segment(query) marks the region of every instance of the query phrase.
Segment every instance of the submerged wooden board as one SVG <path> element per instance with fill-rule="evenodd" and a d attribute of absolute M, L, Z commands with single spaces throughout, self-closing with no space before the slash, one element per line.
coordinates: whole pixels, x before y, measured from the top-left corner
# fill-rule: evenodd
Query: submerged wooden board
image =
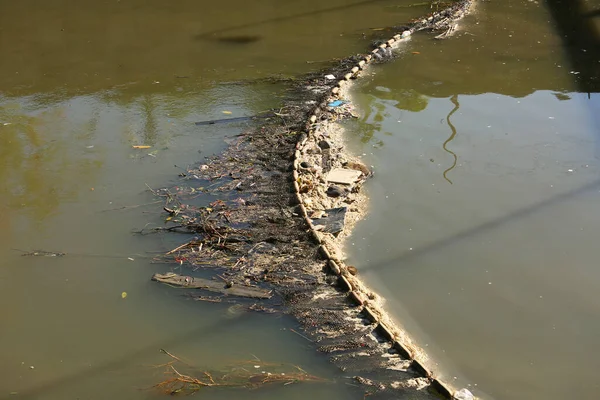
<path fill-rule="evenodd" d="M 195 277 L 180 275 L 173 273 L 164 274 L 156 273 L 152 276 L 152 280 L 155 281 L 179 287 L 193 289 L 201 289 L 233 296 L 264 299 L 272 298 L 272 291 L 258 288 L 239 285 L 234 284 L 230 286 L 222 282 Z"/>

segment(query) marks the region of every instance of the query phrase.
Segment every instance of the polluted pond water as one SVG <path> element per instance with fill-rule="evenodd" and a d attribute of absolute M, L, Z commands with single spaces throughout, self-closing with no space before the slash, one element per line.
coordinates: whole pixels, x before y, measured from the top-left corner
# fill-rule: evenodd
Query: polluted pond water
<path fill-rule="evenodd" d="M 371 209 L 348 240 L 349 263 L 353 264 L 370 286 L 385 298 L 385 306 L 425 349 L 443 378 L 486 399 L 597 399 L 597 384 L 600 304 L 595 294 L 600 290 L 595 238 L 600 234 L 599 173 L 600 96 L 581 84 L 580 75 L 547 9 L 531 2 L 485 2 L 477 4 L 477 24 L 468 24 L 451 40 L 440 44 L 416 36 L 406 50 L 412 61 L 379 65 L 370 79 L 362 80 L 351 95 L 361 117 L 348 130 L 351 150 L 375 169 L 375 177 L 366 184 Z"/>
<path fill-rule="evenodd" d="M 187 294 L 149 281 L 152 272 L 170 272 L 170 267 L 150 263 L 156 252 L 176 246 L 177 237 L 138 235 L 131 231 L 162 224 L 154 208 L 160 206 L 144 185 L 155 186 L 168 182 L 186 167 L 186 161 L 219 152 L 245 127 L 237 124 L 203 130 L 201 140 L 193 122 L 226 115 L 208 99 L 214 96 L 222 107 L 236 114 L 250 114 L 273 107 L 273 86 L 216 87 L 181 84 L 182 91 L 174 95 L 165 92 L 113 90 L 96 94 L 74 95 L 2 97 L 1 104 L 0 171 L 4 184 L 0 203 L 4 223 L 2 257 L 0 268 L 0 297 L 3 305 L 0 338 L 1 359 L 0 398 L 120 398 L 127 399 L 163 396 L 151 387 L 165 378 L 165 364 L 172 360 L 159 349 L 183 356 L 199 369 L 217 372 L 229 370 L 250 360 L 266 373 L 271 372 L 262 362 L 283 364 L 273 372 L 289 372 L 282 365 L 292 364 L 306 367 L 328 383 L 285 386 L 286 396 L 304 398 L 309 391 L 323 397 L 346 396 L 345 388 L 330 384 L 337 377 L 325 361 L 306 349 L 311 343 L 289 329 L 296 327 L 291 319 L 256 313 L 249 319 L 246 310 L 228 302 L 206 305 L 192 300 Z M 254 109 L 239 103 L 239 99 L 251 98 Z M 22 256 L 40 248 L 53 253 Z M 273 388 L 272 395 L 279 398 L 282 392 Z M 231 398 L 214 392 L 212 398 Z M 260 396 L 251 392 L 248 398 Z"/>
<path fill-rule="evenodd" d="M 219 157 L 212 157 L 180 174 L 182 182 L 176 186 L 149 190 L 164 202 L 165 225 L 143 230 L 139 233 L 168 232 L 188 235 L 187 241 L 153 260 L 187 267 L 207 275 L 222 285 L 191 275 L 173 272 L 153 275 L 153 280 L 180 288 L 205 290 L 245 298 L 268 298 L 271 294 L 280 304 L 276 305 L 295 317 L 309 337 L 301 336 L 318 344 L 317 348 L 344 371 L 347 378 L 368 396 L 387 398 L 400 395 L 413 398 L 454 397 L 455 389 L 437 378 L 425 362 L 426 356 L 394 322 L 381 306 L 378 296 L 367 288 L 356 275 L 356 269 L 345 264 L 342 248 L 344 238 L 364 211 L 365 204 L 361 186 L 372 174 L 368 167 L 346 152 L 338 121 L 353 116 L 352 108 L 339 99 L 347 95 L 346 88 L 370 64 L 392 58 L 394 50 L 406 43 L 414 33 L 424 30 L 442 31 L 436 38 L 447 37 L 453 33 L 459 21 L 470 11 L 472 1 L 459 1 L 400 28 L 398 33 L 384 41 L 368 54 L 348 57 L 329 67 L 327 76 L 323 71 L 308 75 L 293 86 L 283 106 L 266 122 L 243 133 Z M 170 364 L 172 377 L 158 386 L 174 391 L 194 391 L 207 386 L 227 386 L 228 379 L 214 380 L 212 374 L 204 372 L 201 378 L 180 373 Z M 198 183 L 219 197 L 206 206 L 193 205 Z M 265 308 L 264 303 L 255 303 L 249 309 L 277 313 L 277 308 Z M 263 375 L 255 377 L 267 383 L 286 381 Z M 303 372 L 294 380 L 312 381 L 317 378 Z M 196 299 L 219 303 L 224 298 L 203 296 Z M 466 388 L 456 393 L 461 398 L 473 398 Z"/>
<path fill-rule="evenodd" d="M 0 171 L 7 185 L 0 206 L 8 226 L 0 271 L 0 297 L 5 305 L 1 335 L 0 398 L 150 398 L 198 392 L 206 398 L 395 398 L 426 399 L 451 396 L 455 388 L 466 386 L 480 396 L 507 394 L 489 379 L 497 370 L 473 365 L 482 358 L 463 359 L 439 340 L 448 332 L 417 320 L 408 300 L 399 307 L 378 277 L 400 290 L 406 277 L 386 275 L 372 259 L 403 248 L 409 238 L 396 237 L 396 244 L 381 249 L 363 241 L 346 261 L 342 248 L 346 235 L 366 210 L 365 186 L 370 188 L 372 215 L 361 227 L 380 217 L 377 186 L 387 170 L 398 178 L 397 163 L 412 160 L 413 152 L 378 164 L 375 151 L 393 147 L 364 125 L 385 123 L 397 92 L 410 110 L 437 112 L 435 97 L 453 105 L 445 115 L 443 152 L 430 155 L 428 167 L 448 156 L 442 174 L 443 181 L 457 188 L 462 153 L 451 145 L 459 143 L 461 107 L 472 107 L 479 119 L 492 119 L 491 107 L 461 98 L 496 92 L 506 96 L 525 96 L 542 87 L 564 101 L 580 98 L 559 82 L 537 86 L 542 73 L 511 74 L 536 88 L 521 92 L 522 82 L 497 89 L 491 76 L 478 82 L 455 67 L 440 69 L 459 53 L 461 62 L 470 58 L 464 40 L 486 37 L 480 14 L 543 15 L 534 3 L 518 10 L 479 6 L 474 16 L 461 21 L 473 1 L 458 1 L 445 12 L 440 4 L 383 1 L 353 2 L 339 0 L 324 4 L 312 1 L 288 5 L 261 0 L 251 5 L 235 1 L 226 9 L 189 3 L 127 1 L 100 8 L 94 3 L 2 4 L 3 52 L 9 61 L 1 65 L 1 134 L 3 157 Z M 348 82 L 372 72 L 386 80 L 375 84 L 375 120 L 360 96 L 349 104 Z M 344 152 L 339 120 L 364 115 L 355 130 L 365 133 L 362 142 L 350 143 L 361 159 Z M 474 214 L 495 219 L 521 205 L 508 200 L 491 211 L 486 198 Z M 426 67 L 411 58 L 436 52 L 441 58 L 428 61 L 438 79 L 430 79 Z M 455 219 L 458 238 L 475 220 L 470 216 Z M 505 66 L 515 56 L 490 50 L 489 56 Z M 35 31 L 16 24 L 25 15 L 37 24 Z M 379 47 L 366 56 L 343 57 L 365 51 L 374 39 Z M 450 345 L 472 343 L 470 329 Z M 527 50 L 533 64 L 548 53 Z M 370 234 L 385 234 L 384 223 L 369 228 Z M 435 34 L 412 35 L 422 28 L 438 28 Z M 545 35 L 546 46 L 557 45 L 549 28 Z M 499 30 L 524 26 L 515 18 Z M 438 237 L 426 235 L 408 251 Z M 554 80 L 555 69 L 536 66 Z M 424 208 L 428 200 L 404 198 Z M 460 399 L 472 398 L 466 389 L 455 393 Z M 464 320 L 457 307 L 446 314 Z M 463 92 L 465 81 L 481 87 Z M 428 212 L 408 214 L 427 221 Z M 395 65 L 406 70 L 392 78 Z M 431 20 L 417 18 L 439 10 Z M 574 138 L 553 145 L 575 144 Z M 388 302 L 383 309 L 381 292 Z"/>
<path fill-rule="evenodd" d="M 0 335 L 0 398 L 108 398 L 123 399 L 164 397 L 164 388 L 152 387 L 173 377 L 171 354 L 190 364 L 203 380 L 207 371 L 215 381 L 251 362 L 256 374 L 237 374 L 253 387 L 259 382 L 269 383 L 263 374 L 285 373 L 311 383 L 290 386 L 288 381 L 259 390 L 203 388 L 204 397 L 223 398 L 363 398 L 364 392 L 345 372 L 331 367 L 329 359 L 314 351 L 316 345 L 301 333 L 296 320 L 286 315 L 248 312 L 253 302 L 194 302 L 187 291 L 149 281 L 152 274 L 186 273 L 175 264 L 152 263 L 152 258 L 181 246 L 183 237 L 167 233 L 146 234 L 155 227 L 164 227 L 165 218 L 155 212 L 164 202 L 146 188 L 177 187 L 176 174 L 188 174 L 188 164 L 221 152 L 257 121 L 197 126 L 195 122 L 257 115 L 267 110 L 278 111 L 286 94 L 285 79 L 320 69 L 332 59 L 365 50 L 375 27 L 388 27 L 429 11 L 424 7 L 404 7 L 390 1 L 356 3 L 339 0 L 324 5 L 316 1 L 282 5 L 271 1 L 235 2 L 225 9 L 187 1 L 173 5 L 158 1 L 124 1 L 101 5 L 93 1 L 3 2 L 0 6 L 2 62 L 0 66 L 0 170 L 2 181 L 0 210 L 3 220 L 0 272 L 0 299 L 3 305 Z M 200 195 L 192 200 L 194 207 L 208 207 L 220 198 L 194 186 Z M 173 365 L 180 374 L 189 376 L 191 366 Z M 285 85 L 272 84 L 282 77 Z"/>

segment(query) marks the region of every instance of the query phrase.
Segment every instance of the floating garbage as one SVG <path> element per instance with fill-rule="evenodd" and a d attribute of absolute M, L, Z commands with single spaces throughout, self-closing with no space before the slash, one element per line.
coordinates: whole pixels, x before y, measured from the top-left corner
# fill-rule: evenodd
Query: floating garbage
<path fill-rule="evenodd" d="M 347 210 L 347 207 L 340 207 L 336 208 L 324 210 L 325 211 L 324 215 L 317 219 L 313 219 L 313 223 L 315 226 L 319 225 L 323 225 L 324 227 L 323 231 L 335 235 L 343 231 L 345 222 L 345 218 Z"/>
<path fill-rule="evenodd" d="M 342 105 L 347 103 L 347 101 L 341 100 L 335 100 L 335 101 L 328 103 L 328 107 L 338 107 Z"/>
<path fill-rule="evenodd" d="M 333 80 L 337 78 L 334 75 L 330 74 L 326 75 L 325 78 L 329 80 Z"/>
<path fill-rule="evenodd" d="M 453 396 L 455 400 L 474 400 L 474 396 L 473 395 L 468 389 L 464 388 L 463 388 L 454 393 L 454 396 Z"/>
<path fill-rule="evenodd" d="M 245 116 L 237 117 L 222 119 L 218 119 L 205 121 L 195 122 L 195 125 L 199 126 L 206 125 L 211 125 L 219 123 L 227 123 L 238 122 L 256 119 L 264 118 L 268 118 L 276 116 L 276 114 L 272 112 L 268 112 L 262 114 L 251 116 Z"/>

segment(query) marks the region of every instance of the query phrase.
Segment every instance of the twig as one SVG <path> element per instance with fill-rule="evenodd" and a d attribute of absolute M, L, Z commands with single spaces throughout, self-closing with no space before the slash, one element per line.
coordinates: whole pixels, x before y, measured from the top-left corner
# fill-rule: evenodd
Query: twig
<path fill-rule="evenodd" d="M 293 329 L 290 328 L 289 330 L 294 333 L 305 339 L 310 342 L 314 343 L 314 341 L 302 334 Z"/>
<path fill-rule="evenodd" d="M 160 348 L 159 351 L 167 355 L 175 360 L 180 362 L 188 366 L 193 367 L 192 365 L 184 361 L 178 357 L 172 354 L 164 349 Z"/>
<path fill-rule="evenodd" d="M 159 196 L 160 196 L 159 194 L 146 183 L 145 184 L 145 185 L 154 195 Z"/>
<path fill-rule="evenodd" d="M 166 253 L 166 255 L 169 255 L 187 246 L 188 245 L 193 243 L 195 241 L 189 241 L 191 242 L 187 242 L 181 245 Z"/>
<path fill-rule="evenodd" d="M 127 206 L 118 207 L 110 209 L 107 209 L 99 211 L 100 212 L 116 211 L 120 210 L 131 209 L 146 206 L 157 204 L 163 202 L 160 200 L 158 201 L 152 202 L 143 204 Z"/>

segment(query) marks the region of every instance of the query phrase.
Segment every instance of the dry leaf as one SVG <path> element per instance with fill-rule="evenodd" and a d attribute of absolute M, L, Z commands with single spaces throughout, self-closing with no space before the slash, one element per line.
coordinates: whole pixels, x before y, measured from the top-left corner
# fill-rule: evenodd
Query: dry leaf
<path fill-rule="evenodd" d="M 133 145 L 132 148 L 137 149 L 148 149 L 152 147 L 148 145 L 147 145 Z"/>

